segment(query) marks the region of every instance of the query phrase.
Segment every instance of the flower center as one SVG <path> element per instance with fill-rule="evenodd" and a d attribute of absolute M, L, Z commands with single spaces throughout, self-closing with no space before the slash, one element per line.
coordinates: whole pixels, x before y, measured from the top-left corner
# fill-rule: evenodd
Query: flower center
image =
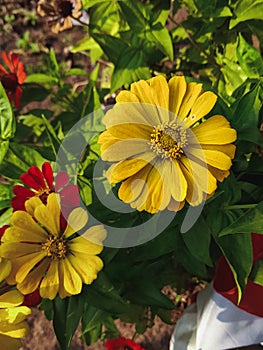
<path fill-rule="evenodd" d="M 15 92 L 18 85 L 18 81 L 17 77 L 15 73 L 9 73 L 11 74 L 6 74 L 1 77 L 1 82 L 5 90 L 12 91 L 10 92 Z"/>
<path fill-rule="evenodd" d="M 61 2 L 60 0 L 58 7 L 58 11 L 61 16 L 65 18 L 72 15 L 73 7 L 73 3 L 72 5 L 71 1 L 66 1 L 62 0 Z"/>
<path fill-rule="evenodd" d="M 59 238 L 49 237 L 47 241 L 44 243 L 42 243 L 42 249 L 46 251 L 48 256 L 55 260 L 58 259 L 64 259 L 66 256 L 68 252 L 68 245 L 65 239 Z"/>
<path fill-rule="evenodd" d="M 177 121 L 171 121 L 173 122 L 164 123 L 156 127 L 155 126 L 151 135 L 150 146 L 153 151 L 159 156 L 165 158 L 180 159 L 184 152 L 183 147 L 187 146 L 187 132 L 185 127 Z"/>
<path fill-rule="evenodd" d="M 36 194 L 36 196 L 40 198 L 41 201 L 45 204 L 47 204 L 47 199 L 49 194 L 53 192 L 53 191 L 47 188 L 39 190 Z"/>

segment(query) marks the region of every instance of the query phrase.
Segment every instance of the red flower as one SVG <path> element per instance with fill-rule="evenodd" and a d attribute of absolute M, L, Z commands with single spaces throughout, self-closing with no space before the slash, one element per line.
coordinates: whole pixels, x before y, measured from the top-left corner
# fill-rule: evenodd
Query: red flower
<path fill-rule="evenodd" d="M 2 54 L 2 58 L 8 68 L 10 72 L 8 72 L 0 63 L 0 80 L 5 90 L 10 101 L 14 101 L 15 107 L 20 109 L 20 102 L 22 95 L 22 90 L 19 85 L 23 84 L 26 78 L 26 74 L 24 70 L 24 64 L 19 60 L 18 56 L 11 51 L 8 55 L 4 52 Z"/>
<path fill-rule="evenodd" d="M 119 338 L 111 340 L 107 340 L 105 345 L 107 350 L 145 350 L 140 345 L 135 343 L 133 340 L 122 337 L 119 337 Z"/>
<path fill-rule="evenodd" d="M 38 167 L 34 166 L 30 167 L 27 173 L 23 173 L 20 177 L 21 180 L 27 187 L 19 185 L 14 186 L 13 191 L 16 196 L 12 198 L 11 203 L 14 211 L 19 210 L 25 210 L 25 201 L 34 196 L 38 196 L 45 205 L 46 203 L 47 197 L 50 193 L 55 192 L 59 194 L 61 199 L 61 208 L 63 216 L 67 217 L 72 210 L 74 208 L 80 205 L 80 199 L 77 185 L 69 184 L 69 175 L 65 172 L 59 172 L 56 177 L 54 185 L 54 178 L 53 171 L 50 164 L 46 161 L 42 166 L 42 172 Z"/>
<path fill-rule="evenodd" d="M 263 286 L 256 283 L 249 279 L 246 286 L 239 305 L 237 305 L 238 299 L 238 289 L 232 272 L 224 256 L 222 256 L 219 261 L 217 266 L 216 275 L 214 281 L 214 288 L 216 292 L 220 294 L 236 305 L 240 308 L 250 313 L 258 316 L 263 318 L 263 305 L 262 300 L 263 290 Z M 253 252 L 253 264 L 259 260 L 263 259 L 263 235 L 261 234 L 251 233 L 252 240 Z"/>

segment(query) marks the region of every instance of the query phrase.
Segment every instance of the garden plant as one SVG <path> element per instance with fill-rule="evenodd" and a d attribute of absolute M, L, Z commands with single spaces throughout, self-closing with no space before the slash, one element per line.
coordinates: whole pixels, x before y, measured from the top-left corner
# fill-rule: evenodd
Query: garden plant
<path fill-rule="evenodd" d="M 246 310 L 244 298 L 248 284 L 254 284 L 263 294 L 263 58 L 263 0 L 40 0 L 34 2 L 29 12 L 22 8 L 15 12 L 1 15 L 0 29 L 3 37 L 13 30 L 12 24 L 18 17 L 34 30 L 41 22 L 45 36 L 54 35 L 65 47 L 71 60 L 66 62 L 51 44 L 47 46 L 30 39 L 30 31 L 23 34 L 10 50 L 1 49 L 0 82 L 0 269 L 0 349 L 19 349 L 23 337 L 31 332 L 26 320 L 33 307 L 40 307 L 52 323 L 61 350 L 70 349 L 73 336 L 80 324 L 82 341 L 89 345 L 101 339 L 108 350 L 145 348 L 135 342 L 135 336 L 153 325 L 156 315 L 170 325 L 176 305 L 164 291 L 167 286 L 179 295 L 188 289 L 191 282 L 206 284 L 214 279 L 218 262 L 222 262 L 233 280 L 231 301 Z M 116 319 L 135 325 L 134 339 L 120 337 Z M 28 56 L 33 57 L 34 64 L 24 63 Z"/>

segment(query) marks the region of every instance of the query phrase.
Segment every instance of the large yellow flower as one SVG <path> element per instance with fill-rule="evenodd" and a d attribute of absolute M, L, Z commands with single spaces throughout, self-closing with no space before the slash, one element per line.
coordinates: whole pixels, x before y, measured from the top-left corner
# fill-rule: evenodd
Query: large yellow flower
<path fill-rule="evenodd" d="M 213 92 L 203 92 L 202 84 L 192 83 L 187 84 L 185 78 L 181 76 L 174 76 L 168 83 L 163 76 L 158 76 L 146 81 L 142 80 L 131 85 L 130 91 L 121 91 L 117 97 L 115 106 L 107 112 L 104 120 L 107 130 L 100 135 L 99 142 L 101 146 L 101 156 L 103 160 L 114 163 L 108 170 L 106 174 L 108 179 L 111 184 L 122 182 L 118 192 L 119 198 L 128 203 L 134 208 L 154 213 L 167 208 L 172 211 L 180 210 L 184 205 L 186 201 L 193 206 L 199 205 L 206 198 L 214 193 L 217 187 L 217 180 L 222 181 L 228 176 L 235 150 L 235 146 L 230 144 L 236 140 L 236 131 L 232 129 L 226 118 L 220 115 L 214 115 L 203 122 L 203 118 L 207 115 L 216 103 L 217 97 Z"/>
<path fill-rule="evenodd" d="M 81 291 L 83 283 L 90 284 L 97 278 L 97 273 L 103 268 L 103 261 L 97 256 L 103 249 L 102 242 L 106 235 L 106 231 L 102 225 L 99 225 L 88 228 L 81 236 L 76 233 L 87 224 L 88 216 L 87 212 L 81 208 L 74 209 L 69 215 L 67 222 L 68 224 L 63 233 L 60 229 L 60 211 L 59 198 L 54 192 L 48 196 L 47 205 L 44 205 L 38 197 L 33 197 L 25 203 L 26 211 L 17 211 L 13 213 L 10 221 L 12 226 L 6 230 L 2 238 L 2 244 L 0 248 L 0 255 L 11 260 L 12 264 L 12 270 L 7 279 L 8 284 L 13 284 L 17 283 L 17 288 L 24 294 L 28 294 L 34 291 L 39 287 L 41 297 L 45 298 L 54 299 L 58 293 L 61 298 L 72 295 L 79 294 Z"/>
<path fill-rule="evenodd" d="M 32 312 L 29 308 L 25 306 L 19 306 L 23 303 L 24 297 L 20 292 L 16 290 L 10 290 L 10 287 L 6 289 L 6 284 L 1 284 L 0 287 L 0 349 L 9 350 L 16 350 L 20 348 L 22 344 L 21 343 L 20 338 L 26 336 L 29 330 L 28 324 L 26 323 L 25 318 Z M 0 282 L 4 282 L 3 281 L 11 271 L 11 265 L 10 261 L 0 258 Z"/>

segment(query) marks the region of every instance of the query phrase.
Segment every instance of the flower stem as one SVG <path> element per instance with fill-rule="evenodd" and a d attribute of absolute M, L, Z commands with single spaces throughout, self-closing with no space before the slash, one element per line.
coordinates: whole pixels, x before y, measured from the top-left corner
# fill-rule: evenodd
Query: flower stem
<path fill-rule="evenodd" d="M 259 204 L 243 204 L 239 205 L 235 205 L 225 206 L 224 209 L 227 210 L 231 210 L 235 209 L 233 210 L 244 209 L 250 209 L 254 208 Z"/>

